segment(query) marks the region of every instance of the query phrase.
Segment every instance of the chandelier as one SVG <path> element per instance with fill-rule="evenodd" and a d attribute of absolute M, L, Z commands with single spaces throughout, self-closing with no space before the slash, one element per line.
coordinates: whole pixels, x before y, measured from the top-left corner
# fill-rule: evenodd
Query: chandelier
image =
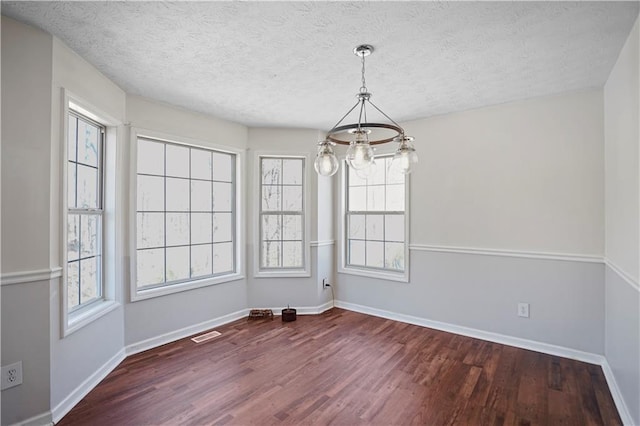
<path fill-rule="evenodd" d="M 366 86 L 365 75 L 365 57 L 369 56 L 374 50 L 373 46 L 364 44 L 354 48 L 354 54 L 360 57 L 362 65 L 361 72 L 362 85 L 357 96 L 357 102 L 327 133 L 326 139 L 318 143 L 318 152 L 314 164 L 316 172 L 323 176 L 332 176 L 337 172 L 339 164 L 333 149 L 336 144 L 349 146 L 346 155 L 346 161 L 362 178 L 370 175 L 375 168 L 375 159 L 372 146 L 392 142 L 397 142 L 398 146 L 393 158 L 392 165 L 405 174 L 410 173 L 412 165 L 417 163 L 418 159 L 413 143 L 414 137 L 406 136 L 404 129 L 379 108 L 370 101 L 371 95 Z M 367 122 L 367 104 L 387 119 L 389 123 Z M 345 119 L 359 106 L 357 122 L 349 124 L 341 124 Z"/>

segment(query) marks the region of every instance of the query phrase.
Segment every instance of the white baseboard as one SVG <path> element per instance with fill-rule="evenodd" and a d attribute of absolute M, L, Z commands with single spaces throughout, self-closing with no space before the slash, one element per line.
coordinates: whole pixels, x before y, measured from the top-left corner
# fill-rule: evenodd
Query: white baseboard
<path fill-rule="evenodd" d="M 388 311 L 361 305 L 336 300 L 336 307 L 406 323 L 412 324 L 474 338 L 544 353 L 594 364 L 602 365 L 604 360 L 604 356 L 555 345 L 545 343 L 476 329 L 427 319 Z"/>
<path fill-rule="evenodd" d="M 54 423 L 58 422 L 95 387 L 112 371 L 125 359 L 125 352 L 123 348 L 110 359 L 75 389 L 62 401 L 57 406 L 52 409 L 51 416 Z"/>
<path fill-rule="evenodd" d="M 48 412 L 42 413 L 14 424 L 11 426 L 53 426 L 52 417 L 51 412 L 47 411 Z"/>
<path fill-rule="evenodd" d="M 190 326 L 135 343 L 125 346 L 126 355 L 128 356 L 154 348 L 196 334 L 237 320 L 248 316 L 248 309 L 243 309 L 235 312 Z"/>
<path fill-rule="evenodd" d="M 629 426 L 635 425 L 634 421 L 622 396 L 622 394 L 615 379 L 615 376 L 607 360 L 605 358 L 601 366 L 602 368 L 613 399 L 623 424 Z"/>

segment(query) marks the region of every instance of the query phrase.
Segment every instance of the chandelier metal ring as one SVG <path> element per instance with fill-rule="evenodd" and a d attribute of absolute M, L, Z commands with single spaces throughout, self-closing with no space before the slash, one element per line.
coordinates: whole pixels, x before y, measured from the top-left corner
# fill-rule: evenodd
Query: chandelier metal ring
<path fill-rule="evenodd" d="M 350 145 L 351 140 L 343 140 L 335 137 L 334 135 L 351 130 L 377 128 L 392 130 L 396 132 L 396 135 L 388 138 L 373 140 L 368 140 L 369 145 L 373 145 L 382 144 L 394 141 L 399 137 L 405 133 L 402 128 L 393 124 L 383 123 L 352 123 L 333 128 L 327 135 L 327 139 L 337 144 L 344 145 Z"/>

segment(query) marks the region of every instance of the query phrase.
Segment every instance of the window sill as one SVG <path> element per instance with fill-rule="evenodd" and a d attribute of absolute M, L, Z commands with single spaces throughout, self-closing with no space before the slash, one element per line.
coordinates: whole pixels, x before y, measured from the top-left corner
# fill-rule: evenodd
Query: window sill
<path fill-rule="evenodd" d="M 374 270 L 361 268 L 349 267 L 342 267 L 338 269 L 338 273 L 360 276 L 384 280 L 400 282 L 409 282 L 409 276 L 407 271 L 401 273 L 397 273 L 385 271 Z"/>
<path fill-rule="evenodd" d="M 233 274 L 190 281 L 177 284 L 173 284 L 166 286 L 140 290 L 134 289 L 131 295 L 131 301 L 133 302 L 172 294 L 204 287 L 240 280 L 246 277 L 238 272 Z"/>
<path fill-rule="evenodd" d="M 96 302 L 84 309 L 72 313 L 67 316 L 68 321 L 63 331 L 63 337 L 66 337 L 89 324 L 121 306 L 120 303 L 110 300 L 105 300 Z"/>
<path fill-rule="evenodd" d="M 295 269 L 297 270 L 259 270 L 254 273 L 254 278 L 307 278 L 311 277 L 311 273 L 307 270 Z"/>

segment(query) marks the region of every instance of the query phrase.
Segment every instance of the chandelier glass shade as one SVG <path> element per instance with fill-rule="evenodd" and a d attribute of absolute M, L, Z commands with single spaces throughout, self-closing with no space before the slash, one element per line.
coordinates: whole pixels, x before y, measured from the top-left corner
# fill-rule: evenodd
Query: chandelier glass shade
<path fill-rule="evenodd" d="M 354 48 L 354 53 L 362 59 L 362 85 L 359 92 L 356 96 L 358 101 L 327 133 L 326 139 L 318 143 L 318 153 L 314 165 L 318 174 L 325 176 L 332 176 L 338 170 L 339 164 L 333 149 L 334 144 L 347 145 L 346 162 L 362 177 L 370 175 L 375 166 L 374 145 L 392 142 L 399 143 L 394 157 L 392 166 L 406 174 L 410 173 L 413 165 L 418 162 L 418 158 L 413 143 L 414 138 L 405 135 L 404 129 L 374 104 L 370 101 L 371 95 L 367 89 L 365 79 L 365 57 L 371 54 L 375 48 L 369 45 L 361 45 Z M 389 122 L 367 122 L 367 106 L 382 115 Z M 355 109 L 358 109 L 357 121 L 349 124 L 341 124 Z"/>

